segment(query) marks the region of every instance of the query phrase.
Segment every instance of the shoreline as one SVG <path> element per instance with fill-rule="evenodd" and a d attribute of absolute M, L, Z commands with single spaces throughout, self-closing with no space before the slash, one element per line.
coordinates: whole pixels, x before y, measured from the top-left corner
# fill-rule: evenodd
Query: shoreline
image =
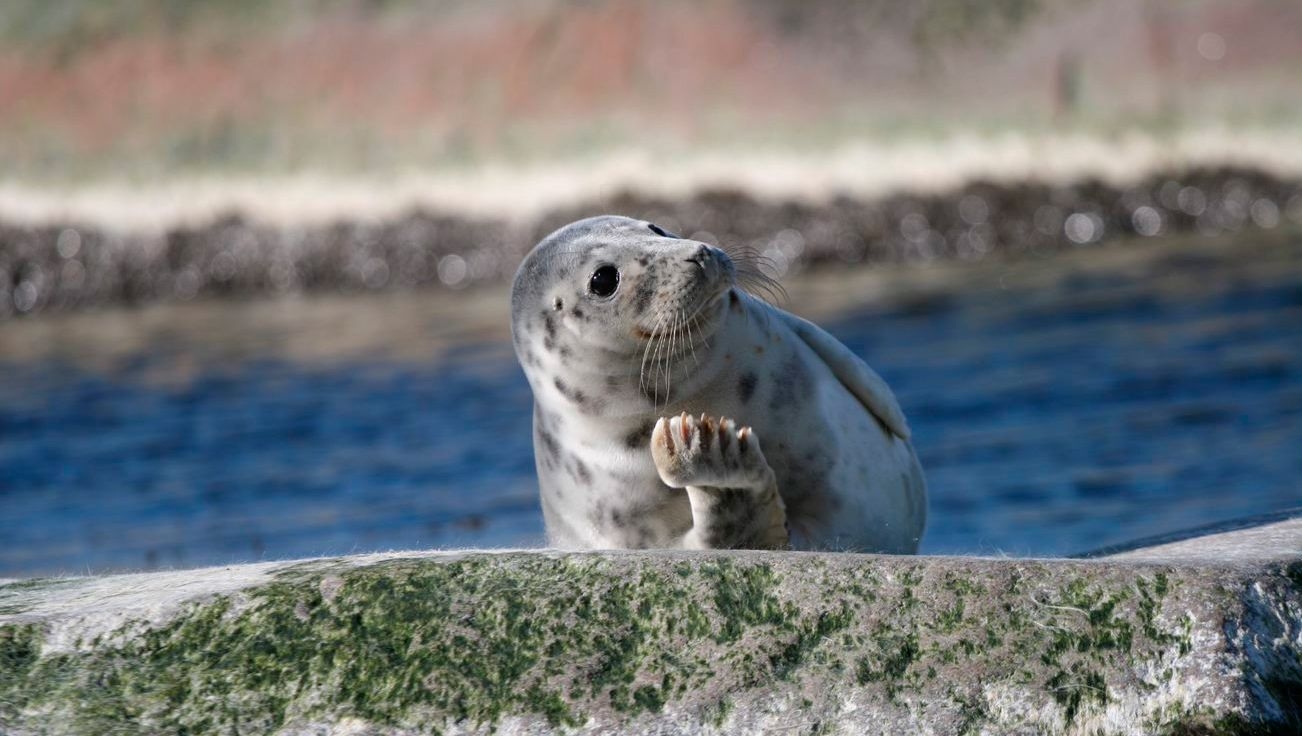
<path fill-rule="evenodd" d="M 759 267 L 778 279 L 813 267 L 853 268 L 891 263 L 972 262 L 995 258 L 1037 256 L 1129 238 L 1186 235 L 1216 236 L 1302 225 L 1302 174 L 1284 178 L 1260 169 L 1232 168 L 1171 169 L 1119 186 L 1098 178 L 1058 184 L 1022 180 L 973 182 L 937 193 L 917 192 L 858 197 L 840 196 L 817 203 L 797 198 L 772 199 L 754 191 L 719 187 L 680 197 L 655 196 L 626 191 L 547 211 L 529 220 L 461 215 L 416 208 L 386 220 L 340 218 L 327 224 L 284 226 L 265 224 L 248 215 L 229 214 L 199 225 L 180 225 L 156 232 L 121 232 L 76 220 L 36 226 L 0 220 L 0 319 L 114 304 L 126 305 L 297 293 L 369 293 L 421 289 L 455 290 L 474 285 L 508 283 L 518 263 L 531 246 L 559 225 L 594 214 L 613 212 L 645 218 L 687 237 L 756 256 Z"/>

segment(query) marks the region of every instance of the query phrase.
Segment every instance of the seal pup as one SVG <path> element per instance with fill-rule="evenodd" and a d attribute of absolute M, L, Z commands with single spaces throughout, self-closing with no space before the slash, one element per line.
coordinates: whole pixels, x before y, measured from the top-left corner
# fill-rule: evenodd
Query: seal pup
<path fill-rule="evenodd" d="M 511 293 L 513 345 L 534 395 L 533 433 L 542 508 L 550 544 L 564 548 L 813 548 L 895 553 L 915 553 L 926 522 L 926 488 L 904 415 L 886 383 L 846 347 L 815 325 L 770 305 L 741 287 L 749 271 L 718 248 L 676 236 L 649 222 L 614 215 L 576 221 L 548 235 L 527 255 L 516 273 Z"/>

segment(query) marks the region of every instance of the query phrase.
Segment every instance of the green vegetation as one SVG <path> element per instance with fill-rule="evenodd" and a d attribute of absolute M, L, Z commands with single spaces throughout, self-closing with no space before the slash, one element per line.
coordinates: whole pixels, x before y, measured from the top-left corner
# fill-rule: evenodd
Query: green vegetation
<path fill-rule="evenodd" d="M 508 713 L 538 713 L 554 725 L 578 725 L 587 708 L 612 708 L 629 716 L 661 710 L 665 703 L 715 675 L 701 649 L 713 643 L 733 644 L 744 634 L 755 640 L 750 648 L 771 663 L 753 684 L 787 674 L 834 631 L 849 625 L 848 613 L 807 615 L 773 597 L 774 575 L 765 565 L 740 566 L 725 560 L 704 564 L 690 577 L 646 572 L 629 581 L 619 578 L 599 562 L 522 558 L 503 564 L 491 556 L 437 565 L 399 562 L 339 572 L 301 567 L 284 571 L 277 582 L 257 589 L 246 605 L 227 598 L 192 607 L 163 627 L 130 624 L 92 652 L 36 658 L 38 633 L 33 626 L 5 626 L 0 644 L 10 677 L 0 682 L 0 725 L 35 707 L 62 709 L 88 729 L 108 731 L 143 718 L 162 730 L 193 733 L 271 731 L 292 720 L 346 713 L 382 725 L 427 728 L 451 721 L 493 725 Z M 713 589 L 717 608 L 704 618 L 696 602 L 701 584 Z M 328 596 L 322 582 L 330 576 L 341 582 Z M 300 696 L 313 692 L 309 707 Z"/>
<path fill-rule="evenodd" d="M 1031 562 L 975 575 L 911 562 L 878 569 L 873 565 L 784 564 L 710 556 L 689 562 L 638 565 L 615 557 L 476 554 L 451 560 L 397 559 L 360 567 L 329 560 L 284 567 L 268 585 L 190 605 L 164 622 L 130 621 L 78 648 L 46 648 L 44 624 L 16 622 L 0 625 L 0 731 L 21 729 L 44 718 L 72 724 L 75 732 L 101 733 L 133 728 L 172 733 L 248 733 L 350 717 L 381 727 L 438 731 L 454 723 L 491 729 L 510 716 L 534 717 L 564 731 L 595 717 L 625 722 L 673 708 L 712 728 L 731 723 L 756 687 L 826 727 L 828 710 L 852 692 L 912 720 L 929 708 L 950 712 L 959 731 L 971 734 L 1009 717 L 981 688 L 995 684 L 1056 708 L 1060 728 L 1069 729 L 1117 700 L 1147 699 L 1150 689 L 1172 680 L 1192 653 L 1192 629 L 1180 573 L 1164 569 L 1065 575 L 1053 566 Z M 1167 700 L 1149 724 L 1155 733 L 1240 732 L 1238 726 L 1218 725 L 1201 704 Z M 1266 685 L 1285 699 L 1298 690 L 1282 676 Z"/>

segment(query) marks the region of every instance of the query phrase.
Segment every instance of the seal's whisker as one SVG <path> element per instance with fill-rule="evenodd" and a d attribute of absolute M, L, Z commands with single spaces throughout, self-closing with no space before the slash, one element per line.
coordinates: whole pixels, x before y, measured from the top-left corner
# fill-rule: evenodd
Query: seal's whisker
<path fill-rule="evenodd" d="M 684 353 L 682 344 L 685 336 L 686 319 L 687 313 L 680 307 L 675 309 L 675 321 L 671 333 L 671 340 L 670 349 L 666 355 L 666 369 L 671 381 L 676 361 Z"/>
<path fill-rule="evenodd" d="M 695 349 L 695 343 L 691 328 L 691 323 L 696 319 L 695 315 L 685 323 L 687 335 L 687 342 L 691 352 L 694 367 L 699 367 L 699 361 L 698 361 Z"/>
<path fill-rule="evenodd" d="M 654 345 L 651 355 L 650 365 L 651 391 L 653 395 L 653 402 L 657 402 L 660 395 L 660 377 L 661 373 L 660 362 L 660 355 L 664 347 L 664 334 L 670 314 L 666 312 L 659 312 L 657 322 L 651 338 Z"/>
<path fill-rule="evenodd" d="M 674 309 L 673 318 L 670 329 L 668 348 L 665 353 L 666 397 L 667 403 L 671 392 L 672 386 L 673 358 L 676 345 L 678 341 L 678 332 L 682 310 Z"/>
<path fill-rule="evenodd" d="M 653 399 L 653 405 L 657 405 L 659 394 L 659 355 L 663 341 L 663 328 L 667 316 L 665 312 L 657 311 L 656 318 L 649 340 L 651 347 L 648 370 L 649 370 L 648 387 Z"/>
<path fill-rule="evenodd" d="M 646 364 L 652 350 L 662 317 L 662 313 L 657 311 L 653 329 L 646 344 L 640 367 L 639 388 L 644 391 L 647 389 L 646 375 Z"/>
<path fill-rule="evenodd" d="M 669 312 L 662 312 L 656 324 L 656 328 L 652 338 L 656 343 L 652 356 L 652 383 L 653 405 L 658 406 L 660 395 L 660 379 L 662 372 L 660 365 L 662 353 L 666 346 L 666 342 L 664 332 L 672 316 Z M 666 389 L 665 398 L 667 407 L 668 401 L 668 394 Z"/>
<path fill-rule="evenodd" d="M 670 392 L 672 381 L 672 367 L 671 360 L 674 341 L 674 328 L 676 324 L 677 312 L 670 312 L 666 325 L 666 333 L 662 340 L 662 350 L 658 355 L 659 375 L 663 376 L 665 383 L 664 394 L 666 408 L 670 400 Z"/>
<path fill-rule="evenodd" d="M 664 324 L 663 333 L 660 337 L 660 343 L 655 354 L 655 370 L 657 395 L 659 395 L 660 383 L 662 377 L 667 382 L 668 378 L 666 374 L 665 359 L 669 346 L 671 335 L 670 329 L 674 316 L 672 312 L 667 312 Z M 665 394 L 667 400 L 668 392 L 666 387 Z"/>
<path fill-rule="evenodd" d="M 638 387 L 642 388 L 646 387 L 647 366 L 647 353 L 651 353 L 651 339 L 647 336 L 647 343 L 642 349 L 642 360 L 638 366 Z"/>
<path fill-rule="evenodd" d="M 755 268 L 764 267 L 773 270 L 773 260 L 762 251 L 750 246 L 734 246 L 723 250 L 737 265 Z"/>
<path fill-rule="evenodd" d="M 674 309 L 671 313 L 670 323 L 667 332 L 667 342 L 663 357 L 663 370 L 666 382 L 666 405 L 669 401 L 672 383 L 675 356 L 678 345 L 678 338 L 679 322 L 681 314 L 680 310 Z"/>
<path fill-rule="evenodd" d="M 778 280 L 762 272 L 745 268 L 739 267 L 736 272 L 737 283 L 748 292 L 760 297 L 769 304 L 775 304 L 779 302 L 786 302 L 789 298 L 785 289 Z"/>
<path fill-rule="evenodd" d="M 773 260 L 753 246 L 747 245 L 730 245 L 722 248 L 734 262 L 737 282 L 746 289 L 759 292 L 767 303 L 774 304 L 787 301 L 788 297 L 784 289 L 775 277 L 769 275 L 778 271 Z"/>

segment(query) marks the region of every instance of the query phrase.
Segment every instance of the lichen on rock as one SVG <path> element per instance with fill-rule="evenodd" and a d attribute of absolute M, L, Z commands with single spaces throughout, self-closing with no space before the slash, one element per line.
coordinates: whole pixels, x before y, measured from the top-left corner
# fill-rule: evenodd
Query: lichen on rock
<path fill-rule="evenodd" d="M 1287 566 L 1223 569 L 1143 564 L 891 557 L 796 553 L 658 553 L 589 554 L 528 553 L 385 556 L 273 565 L 240 587 L 197 596 L 161 617 L 143 606 L 101 613 L 121 622 L 106 632 L 92 625 L 98 611 L 48 613 L 48 589 L 0 590 L 14 612 L 0 615 L 0 731 L 8 733 L 219 733 L 335 731 L 390 733 L 610 732 L 648 727 L 706 733 L 779 728 L 948 732 L 1177 733 L 1242 727 L 1263 730 L 1297 722 L 1299 589 Z M 133 576 L 135 586 L 150 585 L 149 576 Z M 49 646 L 56 629 L 65 645 Z"/>

